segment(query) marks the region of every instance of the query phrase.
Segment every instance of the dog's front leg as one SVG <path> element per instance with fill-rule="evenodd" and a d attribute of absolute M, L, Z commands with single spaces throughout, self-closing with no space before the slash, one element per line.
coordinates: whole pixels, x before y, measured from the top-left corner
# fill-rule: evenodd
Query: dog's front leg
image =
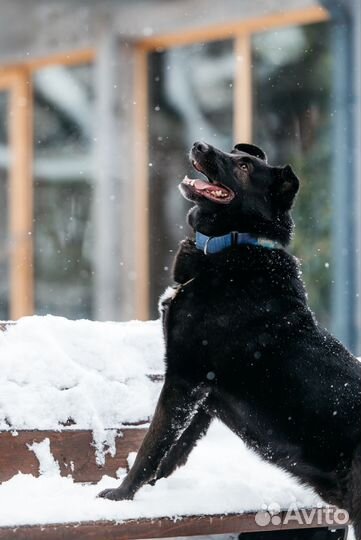
<path fill-rule="evenodd" d="M 196 445 L 199 439 L 205 435 L 208 429 L 212 419 L 212 416 L 203 409 L 199 409 L 194 416 L 189 426 L 183 432 L 179 438 L 162 460 L 160 465 L 157 470 L 157 476 L 150 482 L 152 485 L 160 479 L 170 476 L 176 468 L 180 467 L 186 464 L 188 458 L 192 450 Z"/>
<path fill-rule="evenodd" d="M 201 386 L 195 388 L 177 378 L 167 376 L 160 396 L 152 422 L 140 448 L 133 466 L 126 477 L 118 488 L 105 490 L 99 494 L 99 497 L 115 500 L 132 499 L 135 493 L 145 484 L 156 477 L 161 461 L 192 421 L 193 417 L 208 395 L 207 390 Z"/>

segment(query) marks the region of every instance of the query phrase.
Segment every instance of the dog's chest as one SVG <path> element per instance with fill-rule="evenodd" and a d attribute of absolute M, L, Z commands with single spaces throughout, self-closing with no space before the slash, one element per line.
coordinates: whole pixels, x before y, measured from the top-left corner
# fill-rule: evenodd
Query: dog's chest
<path fill-rule="evenodd" d="M 159 300 L 159 309 L 162 320 L 165 337 L 173 336 L 178 340 L 186 341 L 196 347 L 201 347 L 203 353 L 213 345 L 213 349 L 222 345 L 230 346 L 241 340 L 250 323 L 257 315 L 257 309 L 249 295 L 247 287 L 240 286 L 233 279 L 225 281 L 216 277 L 212 279 L 202 276 L 198 276 L 182 284 L 172 287 L 168 287 Z"/>
<path fill-rule="evenodd" d="M 194 278 L 192 278 L 183 284 L 179 284 L 167 287 L 159 299 L 158 305 L 158 309 L 163 328 L 163 333 L 166 338 L 169 311 L 172 303 L 179 294 L 184 293 L 184 288 L 188 285 L 193 282 Z"/>
<path fill-rule="evenodd" d="M 182 293 L 184 288 L 196 278 L 192 278 L 185 283 L 171 286 L 168 286 L 162 294 L 159 299 L 158 306 L 158 310 L 161 317 L 168 309 L 170 305 L 180 291 Z"/>
<path fill-rule="evenodd" d="M 167 346 L 171 347 L 175 356 L 181 351 L 183 360 L 188 357 L 194 366 L 198 358 L 210 360 L 219 356 L 228 363 L 237 362 L 236 358 L 258 358 L 260 351 L 272 349 L 280 334 L 280 328 L 284 326 L 285 313 L 288 309 L 278 290 L 275 298 L 275 287 L 270 284 L 267 274 L 260 263 L 255 270 L 249 271 L 247 265 L 249 258 L 234 255 L 233 259 L 225 255 L 217 258 L 218 263 L 211 257 L 204 256 L 189 243 L 185 242 L 182 246 L 176 260 L 175 269 L 175 277 L 180 284 L 166 289 L 159 302 L 159 306 L 163 324 L 164 335 Z"/>

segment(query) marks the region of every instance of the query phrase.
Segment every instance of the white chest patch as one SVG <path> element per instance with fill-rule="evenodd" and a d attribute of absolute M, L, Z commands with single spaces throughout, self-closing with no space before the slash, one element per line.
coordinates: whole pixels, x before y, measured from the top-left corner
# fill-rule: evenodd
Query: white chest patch
<path fill-rule="evenodd" d="M 160 297 L 159 299 L 158 306 L 159 313 L 161 314 L 163 313 L 165 308 L 165 304 L 172 300 L 176 295 L 179 288 L 175 287 L 168 286 Z"/>

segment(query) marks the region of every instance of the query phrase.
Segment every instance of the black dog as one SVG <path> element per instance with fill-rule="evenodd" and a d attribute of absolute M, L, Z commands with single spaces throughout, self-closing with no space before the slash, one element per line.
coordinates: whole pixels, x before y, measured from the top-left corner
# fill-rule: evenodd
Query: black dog
<path fill-rule="evenodd" d="M 206 144 L 197 142 L 191 150 L 192 165 L 207 177 L 208 181 L 184 179 L 180 187 L 182 194 L 195 203 L 188 216 L 189 223 L 196 232 L 196 241 L 186 239 L 182 243 L 175 261 L 174 278 L 179 285 L 163 301 L 163 319 L 166 347 L 166 377 L 153 420 L 132 468 L 119 488 L 102 492 L 101 496 L 112 500 L 131 499 L 142 485 L 170 475 L 176 467 L 184 464 L 197 441 L 206 431 L 213 417 L 221 420 L 267 460 L 278 465 L 314 488 L 328 502 L 348 510 L 356 529 L 357 539 L 361 536 L 361 364 L 337 340 L 317 324 L 309 308 L 297 261 L 284 248 L 290 241 L 293 225 L 289 212 L 299 187 L 299 181 L 290 167 L 270 167 L 263 151 L 253 145 L 239 144 L 228 154 Z"/>

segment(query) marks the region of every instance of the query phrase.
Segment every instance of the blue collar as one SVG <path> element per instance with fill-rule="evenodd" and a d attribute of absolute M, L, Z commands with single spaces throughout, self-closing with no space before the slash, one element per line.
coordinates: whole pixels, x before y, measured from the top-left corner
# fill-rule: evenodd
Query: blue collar
<path fill-rule="evenodd" d="M 282 249 L 282 246 L 279 242 L 260 237 L 255 237 L 247 233 L 242 233 L 235 231 L 222 236 L 217 236 L 211 237 L 204 235 L 200 232 L 196 232 L 196 245 L 197 249 L 202 250 L 206 255 L 220 252 L 232 246 L 244 244 L 260 246 L 270 249 Z"/>

